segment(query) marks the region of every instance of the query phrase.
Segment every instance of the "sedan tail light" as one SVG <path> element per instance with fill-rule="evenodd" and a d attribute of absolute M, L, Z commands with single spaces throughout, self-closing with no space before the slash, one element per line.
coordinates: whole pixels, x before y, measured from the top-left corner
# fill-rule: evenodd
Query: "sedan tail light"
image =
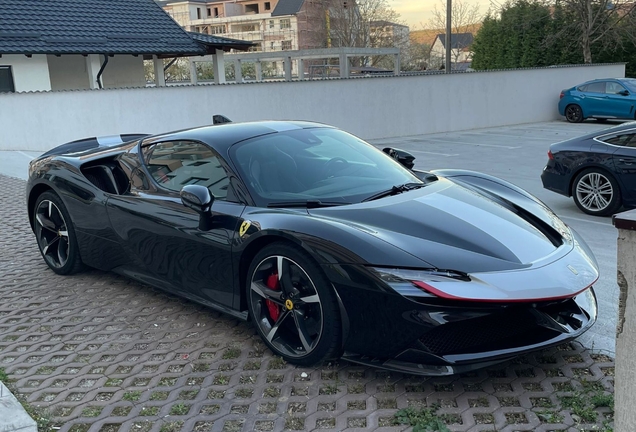
<path fill-rule="evenodd" d="M 549 149 L 548 154 L 548 156 L 549 160 L 553 160 L 554 158 L 554 157 L 551 151 Z"/>
<path fill-rule="evenodd" d="M 565 95 L 564 91 L 563 90 L 560 94 L 560 99 L 564 97 Z"/>

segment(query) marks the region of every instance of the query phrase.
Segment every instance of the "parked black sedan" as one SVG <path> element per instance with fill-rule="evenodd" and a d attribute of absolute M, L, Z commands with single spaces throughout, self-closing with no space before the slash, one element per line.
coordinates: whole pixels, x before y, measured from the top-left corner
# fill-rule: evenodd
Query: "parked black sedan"
<path fill-rule="evenodd" d="M 630 208 L 636 206 L 636 122 L 630 122 L 551 145 L 548 154 L 548 161 L 542 173 L 541 177 L 544 188 L 572 198 L 576 205 L 584 212 L 592 215 L 605 216 L 613 214 L 622 206 Z"/>
<path fill-rule="evenodd" d="M 575 338 L 596 322 L 596 300 L 592 286 L 599 276 L 596 262 L 585 242 L 547 207 L 526 192 L 500 179 L 469 171 L 452 170 L 429 172 L 413 170 L 413 157 L 396 149 L 380 150 L 336 128 L 305 122 L 255 122 L 218 125 L 153 136 L 88 139 L 54 148 L 31 163 L 27 190 L 28 216 L 44 260 L 55 273 L 70 275 L 86 265 L 119 273 L 244 319 L 251 319 L 264 342 L 275 353 L 296 364 L 311 365 L 342 356 L 350 361 L 419 374 L 444 375 L 481 367 Z"/>

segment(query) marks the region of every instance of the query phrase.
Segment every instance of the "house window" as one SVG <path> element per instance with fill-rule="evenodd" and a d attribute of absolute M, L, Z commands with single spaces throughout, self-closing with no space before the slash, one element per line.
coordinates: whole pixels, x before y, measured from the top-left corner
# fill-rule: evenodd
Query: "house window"
<path fill-rule="evenodd" d="M 291 23 L 290 19 L 281 19 L 280 22 L 280 28 L 283 29 L 287 29 L 291 28 Z"/>
<path fill-rule="evenodd" d="M 214 17 L 219 17 L 219 9 L 215 7 L 214 10 Z"/>
<path fill-rule="evenodd" d="M 274 29 L 275 25 L 275 21 L 273 20 L 269 20 L 269 27 L 270 29 Z"/>
<path fill-rule="evenodd" d="M 257 14 L 259 13 L 259 9 L 258 4 L 247 4 L 249 5 L 245 5 L 245 13 L 248 14 Z"/>
<path fill-rule="evenodd" d="M 212 13 L 211 9 L 209 8 L 207 8 L 207 16 L 210 17 L 211 17 Z"/>
<path fill-rule="evenodd" d="M 211 26 L 210 29 L 210 34 L 214 34 L 212 35 L 218 34 L 222 34 L 226 33 L 224 25 L 219 25 L 215 26 Z"/>
<path fill-rule="evenodd" d="M 239 24 L 237 25 L 232 25 L 231 28 L 232 33 L 249 32 L 258 31 L 255 24 Z"/>
<path fill-rule="evenodd" d="M 11 66 L 0 66 L 0 93 L 7 92 L 15 92 L 14 82 L 12 74 L 12 70 Z"/>
<path fill-rule="evenodd" d="M 201 19 L 201 8 L 197 8 L 197 19 Z"/>
<path fill-rule="evenodd" d="M 274 42 L 270 42 L 270 49 L 273 50 L 275 49 L 275 44 Z"/>
<path fill-rule="evenodd" d="M 292 48 L 292 42 L 287 40 L 283 41 L 282 41 L 281 45 L 281 49 L 284 50 L 291 50 Z"/>
<path fill-rule="evenodd" d="M 271 10 L 271 3 L 269 2 L 265 2 L 264 5 L 264 9 L 267 10 Z"/>

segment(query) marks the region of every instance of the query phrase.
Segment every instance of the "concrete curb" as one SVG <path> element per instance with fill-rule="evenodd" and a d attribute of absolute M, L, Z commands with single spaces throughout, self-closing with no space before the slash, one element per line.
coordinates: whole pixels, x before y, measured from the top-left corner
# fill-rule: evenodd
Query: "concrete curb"
<path fill-rule="evenodd" d="M 17 431 L 24 432 L 37 432 L 37 423 L 29 416 L 20 403 L 0 380 L 0 432 L 13 432 Z"/>

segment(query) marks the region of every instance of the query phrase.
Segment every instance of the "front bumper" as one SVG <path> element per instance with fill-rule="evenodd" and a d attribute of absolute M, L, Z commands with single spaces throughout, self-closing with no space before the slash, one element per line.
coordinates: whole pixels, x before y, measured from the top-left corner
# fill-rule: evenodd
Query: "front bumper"
<path fill-rule="evenodd" d="M 561 301 L 541 304 L 512 305 L 498 309 L 489 314 L 474 311 L 475 317 L 446 323 L 435 327 L 426 332 L 407 348 L 390 358 L 381 358 L 349 353 L 343 354 L 343 359 L 356 363 L 410 374 L 433 376 L 441 376 L 467 372 L 502 362 L 524 354 L 564 343 L 581 335 L 593 325 L 597 318 L 597 302 L 593 289 L 589 288 L 574 298 Z"/>

